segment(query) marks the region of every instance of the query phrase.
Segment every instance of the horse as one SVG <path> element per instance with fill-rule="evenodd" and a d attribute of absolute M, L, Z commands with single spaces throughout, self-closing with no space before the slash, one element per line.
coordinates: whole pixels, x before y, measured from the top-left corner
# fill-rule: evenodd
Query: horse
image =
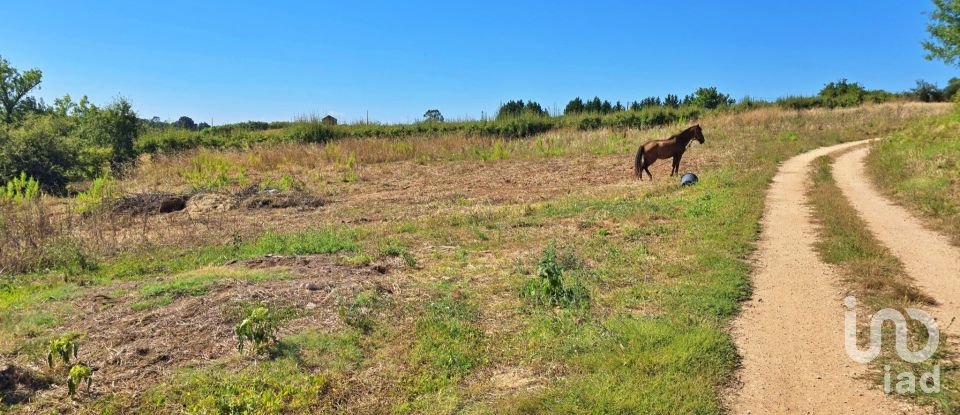
<path fill-rule="evenodd" d="M 652 140 L 645 143 L 639 147 L 635 159 L 635 176 L 642 180 L 642 175 L 645 170 L 651 181 L 652 177 L 648 168 L 652 164 L 659 159 L 673 158 L 673 164 L 671 172 L 671 176 L 678 173 L 680 161 L 691 140 L 696 139 L 699 143 L 703 144 L 705 140 L 700 125 L 696 124 L 675 135 L 663 140 Z"/>

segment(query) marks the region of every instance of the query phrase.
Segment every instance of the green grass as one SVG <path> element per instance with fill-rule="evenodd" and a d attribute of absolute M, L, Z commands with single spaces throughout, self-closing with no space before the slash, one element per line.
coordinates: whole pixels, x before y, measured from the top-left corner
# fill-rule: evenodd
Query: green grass
<path fill-rule="evenodd" d="M 869 232 L 867 225 L 845 198 L 835 182 L 832 173 L 832 157 L 824 156 L 815 160 L 812 172 L 813 185 L 808 193 L 820 226 L 819 231 L 820 239 L 816 246 L 823 261 L 838 266 L 842 273 L 845 286 L 866 311 L 868 316 L 884 308 L 892 308 L 902 311 L 908 307 L 923 309 L 933 304 L 933 300 L 914 285 L 914 281 L 908 276 L 901 262 Z M 881 356 L 872 363 L 873 370 L 871 376 L 876 383 L 883 384 L 884 365 L 889 365 L 893 374 L 910 371 L 919 379 L 922 374 L 933 369 L 934 364 L 942 365 L 942 392 L 931 395 L 921 393 L 907 396 L 922 404 L 932 405 L 945 413 L 955 413 L 960 406 L 960 395 L 955 386 L 960 378 L 950 362 L 945 359 L 952 351 L 945 339 L 941 339 L 941 346 L 931 360 L 916 364 L 911 364 L 900 359 L 893 350 L 893 329 L 887 325 L 884 332 L 885 341 Z M 926 329 L 918 323 L 910 326 L 911 336 L 917 345 L 926 341 Z M 866 324 L 861 322 L 862 331 L 861 338 L 867 335 Z"/>
<path fill-rule="evenodd" d="M 899 202 L 918 212 L 940 231 L 953 239 L 954 243 L 960 244 L 960 175 L 960 114 L 949 114 L 941 116 L 930 117 L 915 121 L 876 144 L 867 158 L 867 168 L 875 183 Z"/>
<path fill-rule="evenodd" d="M 230 279 L 253 282 L 260 282 L 279 279 L 287 279 L 292 277 L 289 273 L 282 271 L 257 271 L 239 270 L 227 268 L 205 268 L 198 270 L 176 275 L 161 281 L 142 284 L 138 289 L 139 300 L 130 306 L 136 311 L 142 311 L 156 307 L 170 304 L 178 298 L 193 296 L 202 296 L 207 294 L 213 286 L 222 281 Z"/>
<path fill-rule="evenodd" d="M 406 400 L 398 404 L 394 409 L 397 413 L 448 412 L 455 410 L 462 399 L 456 385 L 459 381 L 484 362 L 484 343 L 483 334 L 475 323 L 479 313 L 476 306 L 464 300 L 454 298 L 448 287 L 442 287 L 440 296 L 429 301 L 415 323 L 414 345 L 408 356 L 410 364 L 418 369 L 405 381 L 409 386 L 410 394 Z"/>
<path fill-rule="evenodd" d="M 324 398 L 334 386 L 334 380 L 327 374 L 304 371 L 293 358 L 281 358 L 271 361 L 266 361 L 242 371 L 216 365 L 201 369 L 188 369 L 180 371 L 168 384 L 156 388 L 148 393 L 137 412 L 157 414 L 168 413 L 253 414 L 316 413 L 324 408 Z M 327 401 L 327 411 L 332 409 Z"/>

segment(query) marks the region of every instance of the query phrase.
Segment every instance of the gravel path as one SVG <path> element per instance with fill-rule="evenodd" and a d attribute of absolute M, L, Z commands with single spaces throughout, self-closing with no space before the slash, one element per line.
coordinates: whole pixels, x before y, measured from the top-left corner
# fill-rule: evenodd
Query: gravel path
<path fill-rule="evenodd" d="M 924 309 L 938 320 L 941 331 L 947 334 L 949 339 L 956 339 L 960 331 L 960 324 L 952 321 L 960 315 L 960 248 L 952 246 L 948 238 L 928 229 L 906 209 L 887 200 L 870 181 L 864 167 L 864 160 L 870 148 L 856 149 L 837 158 L 834 167 L 834 177 L 843 193 L 867 224 L 870 231 L 901 260 L 907 272 L 914 280 L 917 287 L 937 301 L 938 306 Z"/>
<path fill-rule="evenodd" d="M 754 291 L 733 328 L 734 339 L 742 358 L 742 367 L 738 374 L 739 388 L 730 395 L 729 407 L 734 414 L 884 414 L 917 413 L 917 409 L 885 395 L 880 388 L 858 377 L 867 367 L 850 360 L 844 349 L 844 293 L 835 272 L 819 258 L 814 246 L 817 236 L 806 194 L 812 160 L 820 156 L 865 143 L 861 141 L 817 149 L 789 159 L 781 166 L 768 192 L 753 277 Z"/>

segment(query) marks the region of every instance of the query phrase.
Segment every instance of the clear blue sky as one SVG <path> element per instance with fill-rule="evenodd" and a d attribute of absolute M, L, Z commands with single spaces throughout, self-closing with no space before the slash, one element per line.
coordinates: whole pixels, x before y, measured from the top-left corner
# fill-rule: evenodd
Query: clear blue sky
<path fill-rule="evenodd" d="M 97 104 L 121 95 L 131 100 L 141 117 L 172 119 L 185 115 L 215 124 L 247 120 L 288 120 L 302 113 L 334 114 L 347 121 L 362 119 L 369 110 L 370 119 L 391 122 L 418 120 L 427 108 L 439 108 L 448 119 L 494 113 L 499 103 L 514 98 L 533 99 L 549 107 L 562 107 L 575 95 L 627 101 L 652 95 L 687 94 L 699 86 L 714 86 L 738 98 L 747 95 L 770 99 L 793 94 L 813 94 L 826 82 L 844 77 L 868 87 L 898 91 L 911 88 L 919 78 L 943 85 L 960 71 L 940 63 L 924 61 L 921 47 L 931 3 L 924 0 L 833 1 L 721 1 L 525 2 L 325 2 L 243 2 L 171 1 L 150 5 L 132 1 L 64 2 L 32 1 L 6 2 L 0 30 L 0 53 L 18 68 L 39 67 L 45 73 L 40 95 L 49 103 L 62 94 L 87 95 Z"/>

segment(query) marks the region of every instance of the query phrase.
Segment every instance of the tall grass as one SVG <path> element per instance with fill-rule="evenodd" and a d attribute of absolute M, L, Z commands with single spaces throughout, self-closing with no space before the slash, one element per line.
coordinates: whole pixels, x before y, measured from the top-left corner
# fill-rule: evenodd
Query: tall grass
<path fill-rule="evenodd" d="M 938 229 L 952 238 L 955 244 L 960 244 L 960 119 L 954 114 L 919 119 L 876 144 L 867 158 L 867 168 L 872 177 L 881 188 L 897 200 L 919 213 Z"/>

